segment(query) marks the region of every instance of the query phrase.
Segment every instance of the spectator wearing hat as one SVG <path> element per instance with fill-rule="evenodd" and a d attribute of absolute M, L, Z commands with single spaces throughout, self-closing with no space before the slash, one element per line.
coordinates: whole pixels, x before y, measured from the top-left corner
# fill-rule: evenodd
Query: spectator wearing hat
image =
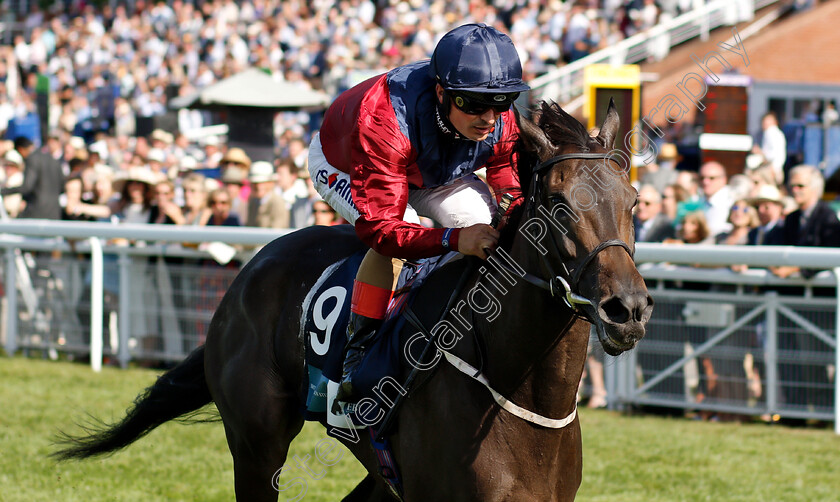
<path fill-rule="evenodd" d="M 241 195 L 245 181 L 246 174 L 243 170 L 236 168 L 223 169 L 221 180 L 224 189 L 229 195 L 231 203 L 231 213 L 237 216 L 240 222 L 244 221 L 247 214 L 247 206 L 246 202 L 247 198 L 243 198 Z"/>
<path fill-rule="evenodd" d="M 654 186 L 658 193 L 663 193 L 665 187 L 674 183 L 677 181 L 677 173 L 674 168 L 678 157 L 676 146 L 671 143 L 664 143 L 657 157 L 657 161 L 649 164 L 645 174 L 641 180 L 642 185 L 648 184 Z"/>
<path fill-rule="evenodd" d="M 23 158 L 25 167 L 22 185 L 15 187 L 7 187 L 0 189 L 0 195 L 5 196 L 13 194 L 20 194 L 27 205 L 19 214 L 20 218 L 62 219 L 62 210 L 59 199 L 64 187 L 64 176 L 60 162 L 49 155 L 36 150 L 32 141 L 25 137 L 19 137 L 14 142 L 15 150 Z"/>
<path fill-rule="evenodd" d="M 264 228 L 289 228 L 290 215 L 285 201 L 281 195 L 275 191 L 276 175 L 274 168 L 269 162 L 259 161 L 252 164 L 249 173 L 249 179 L 252 188 L 248 204 L 247 225 Z"/>
<path fill-rule="evenodd" d="M 166 155 L 164 151 L 158 148 L 151 148 L 148 152 L 146 159 L 149 168 L 153 173 L 166 175 L 167 173 L 164 168 L 166 161 Z"/>
<path fill-rule="evenodd" d="M 176 165 L 171 166 L 168 170 L 168 175 L 169 179 L 181 178 L 201 167 L 198 162 L 192 155 L 184 155 Z"/>
<path fill-rule="evenodd" d="M 747 245 L 782 245 L 784 238 L 784 203 L 779 189 L 771 185 L 763 185 L 749 202 L 756 208 L 759 221 L 759 226 L 750 231 L 747 240 Z"/>
<path fill-rule="evenodd" d="M 152 209 L 154 197 L 153 190 L 159 178 L 146 167 L 133 167 L 117 175 L 113 182 L 114 191 L 121 195 L 112 209 L 113 215 L 117 217 L 118 221 L 128 223 L 151 223 Z"/>
<path fill-rule="evenodd" d="M 3 165 L 5 173 L 5 185 L 8 187 L 19 187 L 23 182 L 23 169 L 24 163 L 23 158 L 16 150 L 12 149 L 3 154 Z M 3 198 L 3 203 L 6 213 L 13 218 L 17 217 L 25 204 L 20 194 L 11 194 Z"/>
<path fill-rule="evenodd" d="M 204 149 L 204 164 L 206 168 L 213 169 L 219 167 L 224 156 L 219 146 L 221 142 L 217 136 L 209 136 L 203 139 Z"/>
<path fill-rule="evenodd" d="M 238 168 L 247 172 L 250 167 L 252 162 L 250 158 L 244 150 L 237 147 L 229 148 L 219 161 L 219 165 L 223 170 L 229 167 L 233 167 Z"/>
<path fill-rule="evenodd" d="M 158 148 L 162 150 L 168 149 L 172 144 L 174 140 L 174 136 L 172 134 L 161 129 L 154 129 L 150 135 L 151 145 L 154 148 Z"/>
<path fill-rule="evenodd" d="M 250 193 L 250 186 L 246 179 L 252 163 L 251 159 L 243 149 L 236 147 L 228 149 L 219 162 L 219 166 L 221 169 L 221 175 L 223 176 L 227 170 L 239 170 L 244 181 L 239 197 L 242 201 L 247 201 Z"/>

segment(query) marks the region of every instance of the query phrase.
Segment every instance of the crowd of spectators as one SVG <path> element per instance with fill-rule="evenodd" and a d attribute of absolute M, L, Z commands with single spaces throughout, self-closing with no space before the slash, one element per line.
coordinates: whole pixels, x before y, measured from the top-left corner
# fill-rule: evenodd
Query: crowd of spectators
<path fill-rule="evenodd" d="M 60 168 L 68 183 L 45 191 L 24 182 L 30 161 L 18 157 L 22 150 L 7 141 L 0 145 L 4 166 L 0 179 L 8 193 L 4 205 L 9 216 L 32 216 L 34 207 L 60 196 L 61 203 L 39 217 L 91 220 L 142 221 L 183 225 L 236 224 L 295 229 L 319 221 L 334 224 L 312 209 L 318 195 L 306 183 L 306 144 L 317 125 L 307 113 L 279 113 L 274 123 L 275 163 L 253 162 L 242 149 L 228 148 L 223 137 L 194 134 L 220 118 L 206 111 L 169 109 L 171 99 L 192 93 L 252 66 L 263 68 L 277 80 L 324 91 L 332 97 L 367 77 L 408 62 L 429 57 L 440 35 L 464 22 L 486 22 L 512 35 L 528 79 L 638 32 L 692 8 L 691 0 L 479 1 L 399 1 L 347 0 L 338 2 L 259 0 L 138 1 L 98 7 L 86 2 L 59 2 L 44 11 L 33 1 L 29 13 L 17 17 L 10 45 L 0 46 L 0 129 L 10 141 L 23 134 L 35 142 L 35 150 L 56 162 L 39 161 L 46 176 Z M 215 212 L 213 194 L 222 187 L 230 197 L 229 217 Z M 168 114 L 176 127 L 154 129 L 146 125 Z"/>
<path fill-rule="evenodd" d="M 702 163 L 698 172 L 675 169 L 678 159 L 677 148 L 672 144 L 663 144 L 656 162 L 640 168 L 638 185 L 639 197 L 634 219 L 637 242 L 659 242 L 675 244 L 780 245 L 840 247 L 840 224 L 836 210 L 823 200 L 825 181 L 819 168 L 808 165 L 793 165 L 784 170 L 785 162 L 785 139 L 779 130 L 775 116 L 769 112 L 763 119 L 762 138 L 747 158 L 742 172 L 729 176 L 734 170 L 716 161 Z M 796 271 L 807 277 L 814 272 L 787 267 L 774 267 L 769 270 L 779 277 L 787 277 Z M 743 271 L 744 266 L 735 266 L 732 270 Z"/>

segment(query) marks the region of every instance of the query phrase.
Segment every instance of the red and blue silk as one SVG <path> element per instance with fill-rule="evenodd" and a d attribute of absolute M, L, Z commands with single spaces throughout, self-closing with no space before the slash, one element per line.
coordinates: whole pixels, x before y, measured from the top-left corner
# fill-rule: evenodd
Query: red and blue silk
<path fill-rule="evenodd" d="M 327 161 L 336 168 L 350 175 L 352 197 L 360 213 L 354 227 L 362 241 L 383 255 L 411 259 L 435 256 L 447 251 L 441 242 L 445 229 L 433 229 L 403 221 L 410 188 L 431 188 L 443 185 L 486 167 L 487 181 L 498 198 L 504 191 L 516 196 L 521 194 L 514 167 L 516 161 L 515 144 L 519 134 L 512 110 L 503 113 L 489 137 L 482 142 L 444 137 L 437 124 L 435 82 L 429 71 L 429 61 L 423 61 L 400 67 L 361 83 L 340 95 L 327 111 L 320 133 L 321 144 Z M 457 228 L 450 238 L 451 249 L 457 249 Z"/>

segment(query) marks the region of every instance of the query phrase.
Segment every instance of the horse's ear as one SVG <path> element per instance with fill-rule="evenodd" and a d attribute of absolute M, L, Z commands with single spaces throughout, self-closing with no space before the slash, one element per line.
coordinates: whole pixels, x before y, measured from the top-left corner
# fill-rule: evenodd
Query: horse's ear
<path fill-rule="evenodd" d="M 609 103 L 606 117 L 600 128 L 600 131 L 596 139 L 603 147 L 609 150 L 612 150 L 614 146 L 615 140 L 620 124 L 620 119 L 613 98 L 611 98 Z"/>
<path fill-rule="evenodd" d="M 516 107 L 514 107 L 515 117 L 520 130 L 520 135 L 527 150 L 535 153 L 539 159 L 543 160 L 547 158 L 554 152 L 555 148 L 551 143 L 543 131 L 533 122 L 529 119 L 521 115 Z"/>

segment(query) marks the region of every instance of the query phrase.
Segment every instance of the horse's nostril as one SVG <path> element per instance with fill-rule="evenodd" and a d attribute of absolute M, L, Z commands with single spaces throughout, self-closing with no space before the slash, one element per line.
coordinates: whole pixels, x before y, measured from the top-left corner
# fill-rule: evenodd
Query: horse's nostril
<path fill-rule="evenodd" d="M 652 309 L 653 301 L 651 295 L 631 295 L 624 297 L 614 296 L 601 304 L 601 308 L 607 321 L 617 324 L 624 324 L 630 322 L 644 322 Z"/>
<path fill-rule="evenodd" d="M 614 296 L 601 305 L 602 310 L 607 317 L 609 321 L 618 324 L 625 324 L 630 318 L 630 313 L 621 299 L 616 296 Z"/>
<path fill-rule="evenodd" d="M 646 317 L 649 317 L 652 311 L 654 303 L 653 299 L 650 295 L 646 295 L 645 302 L 639 305 L 634 311 L 634 319 L 639 322 L 646 321 Z"/>

